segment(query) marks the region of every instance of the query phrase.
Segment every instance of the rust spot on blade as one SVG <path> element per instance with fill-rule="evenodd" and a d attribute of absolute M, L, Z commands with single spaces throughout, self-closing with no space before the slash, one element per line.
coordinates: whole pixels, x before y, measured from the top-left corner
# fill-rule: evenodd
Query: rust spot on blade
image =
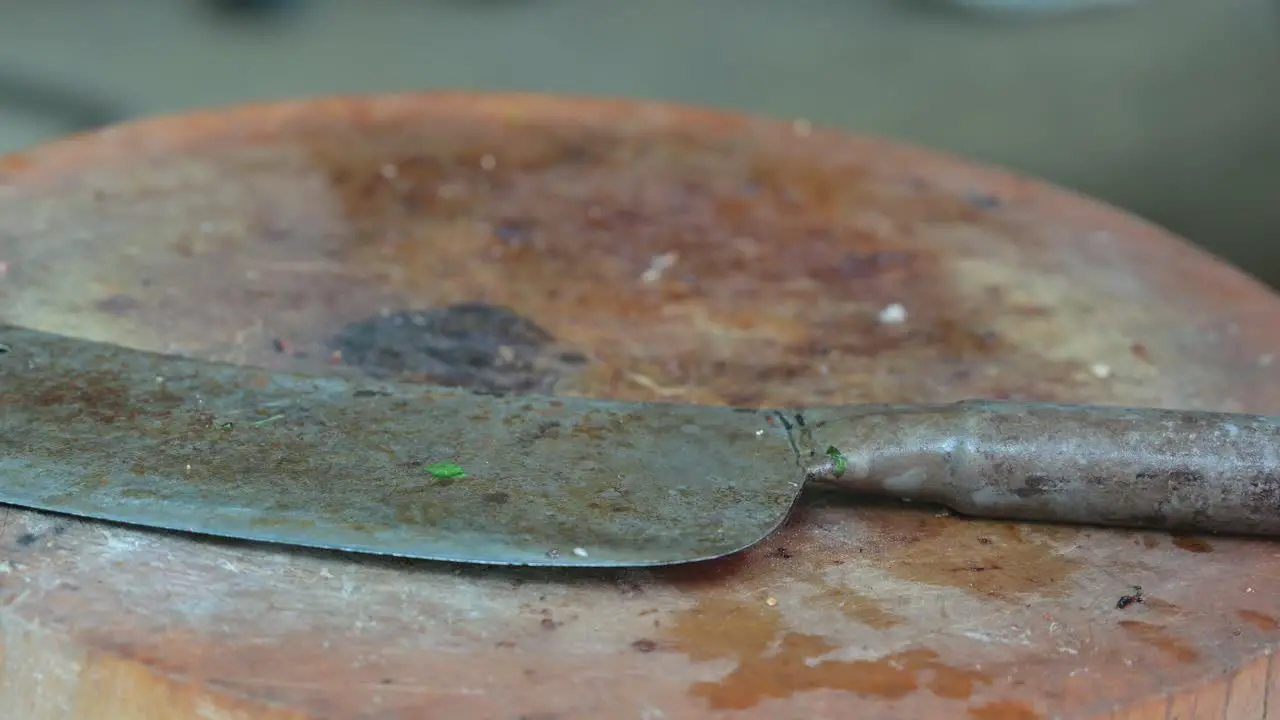
<path fill-rule="evenodd" d="M 33 374 L 27 383 L 0 393 L 0 404 L 28 405 L 40 408 L 65 407 L 68 413 L 103 424 L 112 424 L 122 421 L 133 421 L 145 416 L 164 417 L 182 403 L 182 399 L 167 390 L 162 382 L 156 382 L 153 388 L 135 388 L 125 385 L 119 373 L 111 370 L 90 370 L 72 376 L 52 377 L 48 373 Z"/>

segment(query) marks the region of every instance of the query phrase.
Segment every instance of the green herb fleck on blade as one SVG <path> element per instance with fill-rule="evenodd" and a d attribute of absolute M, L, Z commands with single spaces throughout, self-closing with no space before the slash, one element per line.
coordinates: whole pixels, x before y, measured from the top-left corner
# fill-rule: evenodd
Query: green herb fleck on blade
<path fill-rule="evenodd" d="M 440 479 L 450 479 L 463 478 L 467 477 L 466 472 L 457 464 L 450 462 L 441 462 L 426 466 L 425 470 L 435 478 Z"/>
<path fill-rule="evenodd" d="M 825 454 L 831 459 L 833 465 L 832 470 L 833 475 L 837 477 L 841 476 L 846 470 L 848 466 L 848 459 L 834 446 L 829 446 Z"/>

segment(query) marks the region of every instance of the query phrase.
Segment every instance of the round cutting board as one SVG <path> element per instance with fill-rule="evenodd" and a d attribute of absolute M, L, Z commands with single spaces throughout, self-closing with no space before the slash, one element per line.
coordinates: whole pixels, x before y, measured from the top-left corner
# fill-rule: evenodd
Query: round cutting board
<path fill-rule="evenodd" d="M 442 94 L 315 99 L 150 119 L 0 158 L 0 320 L 140 348 L 279 369 L 635 400 L 769 406 L 1002 398 L 1278 413 L 1280 400 L 1280 300 L 1260 285 L 1155 227 L 1045 184 L 908 147 L 787 122 L 651 103 L 519 95 Z M 932 508 L 809 492 L 777 535 L 733 558 L 660 570 L 593 572 L 450 566 L 225 542 L 8 510 L 0 521 L 0 718 L 473 718 L 557 720 L 615 718 L 1265 718 L 1278 711 L 1267 693 L 1280 684 L 1280 544 L 1258 540 L 969 520 Z M 0 404 L 29 402 L 20 387 L 4 387 Z M 89 376 L 70 379 L 91 402 L 96 388 Z"/>

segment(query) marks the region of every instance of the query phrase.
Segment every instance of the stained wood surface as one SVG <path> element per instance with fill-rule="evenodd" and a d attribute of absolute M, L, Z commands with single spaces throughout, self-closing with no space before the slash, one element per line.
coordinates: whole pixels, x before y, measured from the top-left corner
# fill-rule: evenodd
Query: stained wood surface
<path fill-rule="evenodd" d="M 1280 302 L 1262 287 L 1152 227 L 1054 188 L 923 152 L 792 124 L 626 102 L 442 95 L 290 103 L 150 121 L 0 159 L 0 319 L 155 350 L 310 372 L 368 372 L 333 354 L 329 340 L 353 322 L 467 301 L 507 307 L 547 331 L 541 356 L 519 366 L 567 395 L 768 406 L 990 397 L 1270 412 L 1280 409 Z M 1280 545 L 1257 540 L 971 521 L 922 507 L 808 493 L 786 528 L 755 549 L 720 561 L 656 571 L 560 572 L 391 561 L 205 540 L 9 510 L 0 524 L 0 717 L 27 718 L 645 718 L 1279 718 Z M 404 356 L 400 377 L 428 381 Z M 1116 607 L 1140 585 L 1143 601 Z"/>

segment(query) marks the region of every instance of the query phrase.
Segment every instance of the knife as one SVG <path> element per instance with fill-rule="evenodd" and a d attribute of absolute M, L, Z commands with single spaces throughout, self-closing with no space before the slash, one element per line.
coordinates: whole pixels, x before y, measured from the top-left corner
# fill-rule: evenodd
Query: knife
<path fill-rule="evenodd" d="M 820 483 L 860 493 L 936 503 L 975 517 L 1280 537 L 1280 418 L 1167 409 L 982 401 L 926 405 L 867 405 L 771 409 L 632 402 L 537 395 L 493 395 L 452 388 L 292 374 L 155 353 L 0 324 L 0 503 L 116 523 L 286 545 L 479 564 L 608 567 L 669 565 L 722 557 L 757 544 L 780 527 L 806 484 Z"/>

